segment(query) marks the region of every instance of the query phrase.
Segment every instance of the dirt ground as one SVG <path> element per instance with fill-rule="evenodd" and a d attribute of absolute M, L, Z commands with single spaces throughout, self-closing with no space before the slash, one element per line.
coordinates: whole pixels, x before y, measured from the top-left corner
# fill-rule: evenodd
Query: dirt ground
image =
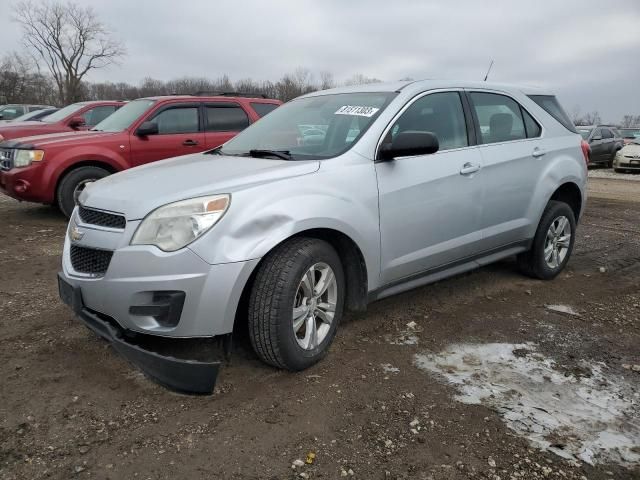
<path fill-rule="evenodd" d="M 415 366 L 415 354 L 441 351 L 452 343 L 533 342 L 567 374 L 579 376 L 585 362 L 601 365 L 608 375 L 627 378 L 640 399 L 640 373 L 628 368 L 640 364 L 640 182 L 592 178 L 588 208 L 579 230 L 573 257 L 564 273 L 552 282 L 533 281 L 517 274 L 513 261 L 506 261 L 372 304 L 366 314 L 345 318 L 328 358 L 310 370 L 295 374 L 275 370 L 260 363 L 244 343 L 236 347 L 231 364 L 223 369 L 214 395 L 196 397 L 174 394 L 148 380 L 78 322 L 57 297 L 56 280 L 65 222 L 54 209 L 0 198 L 0 479 L 78 478 L 121 479 L 143 478 L 264 479 L 322 478 L 387 479 L 640 479 L 640 470 L 611 463 L 592 466 L 537 449 L 507 427 L 495 409 L 456 401 L 454 387 Z M 570 304 L 578 315 L 549 311 L 548 304 Z M 416 341 L 397 342 L 411 321 Z M 291 468 L 295 460 L 305 460 L 309 451 L 316 454 L 312 464 Z M 421 427 L 411 432 L 413 419 L 419 419 Z"/>

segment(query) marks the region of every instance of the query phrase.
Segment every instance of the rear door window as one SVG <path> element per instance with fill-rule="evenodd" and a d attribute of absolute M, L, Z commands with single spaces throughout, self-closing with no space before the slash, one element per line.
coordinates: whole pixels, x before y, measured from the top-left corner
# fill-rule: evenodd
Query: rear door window
<path fill-rule="evenodd" d="M 206 131 L 241 131 L 249 125 L 249 119 L 245 111 L 238 105 L 231 104 L 229 105 L 206 105 Z"/>
<path fill-rule="evenodd" d="M 527 138 L 535 138 L 541 136 L 541 127 L 537 122 L 526 110 L 522 109 L 522 113 L 523 115 Z"/>
<path fill-rule="evenodd" d="M 476 117 L 479 129 L 479 143 L 486 144 L 503 142 L 526 139 L 527 135 L 520 105 L 513 99 L 504 95 L 491 93 L 475 92 L 471 92 L 469 95 Z"/>

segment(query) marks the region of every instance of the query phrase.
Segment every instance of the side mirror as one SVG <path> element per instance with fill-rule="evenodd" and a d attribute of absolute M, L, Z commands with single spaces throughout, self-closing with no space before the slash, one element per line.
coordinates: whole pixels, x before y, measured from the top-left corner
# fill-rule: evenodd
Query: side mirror
<path fill-rule="evenodd" d="M 599 136 L 595 136 L 590 140 L 594 141 L 597 141 L 602 140 L 602 136 L 598 135 Z"/>
<path fill-rule="evenodd" d="M 154 135 L 159 133 L 158 124 L 154 122 L 150 121 L 144 121 L 138 128 L 135 133 L 138 136 L 143 136 Z"/>
<path fill-rule="evenodd" d="M 77 115 L 79 116 L 74 116 L 70 119 L 69 124 L 70 128 L 75 128 L 80 127 L 85 125 L 85 120 L 83 116 Z"/>
<path fill-rule="evenodd" d="M 380 160 L 391 160 L 397 157 L 412 156 L 431 154 L 437 152 L 439 148 L 439 143 L 437 138 L 432 132 L 414 131 L 405 131 L 396 135 L 391 143 L 382 146 L 378 156 Z"/>

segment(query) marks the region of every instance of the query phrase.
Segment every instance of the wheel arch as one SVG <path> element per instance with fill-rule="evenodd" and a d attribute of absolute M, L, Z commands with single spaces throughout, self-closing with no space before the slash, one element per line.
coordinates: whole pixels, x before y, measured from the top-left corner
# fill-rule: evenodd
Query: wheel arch
<path fill-rule="evenodd" d="M 82 167 L 96 167 L 105 169 L 111 174 L 121 171 L 110 163 L 102 160 L 82 160 L 71 163 L 58 172 L 53 191 L 53 199 L 54 205 L 58 200 L 58 191 L 61 181 L 71 172 Z"/>
<path fill-rule="evenodd" d="M 244 286 L 235 313 L 234 332 L 246 328 L 246 314 L 248 306 L 248 299 L 254 284 L 256 275 L 264 261 L 267 254 L 293 238 L 313 238 L 325 241 L 335 249 L 341 261 L 345 277 L 346 290 L 345 295 L 345 308 L 351 311 L 360 312 L 366 311 L 368 286 L 368 273 L 366 263 L 362 251 L 356 242 L 348 235 L 338 230 L 331 228 L 312 228 L 302 230 L 282 240 L 273 246 L 254 268 Z"/>
<path fill-rule="evenodd" d="M 571 181 L 567 181 L 559 186 L 553 193 L 549 199 L 549 201 L 554 200 L 566 203 L 573 211 L 576 222 L 579 220 L 583 205 L 582 192 L 577 184 Z"/>

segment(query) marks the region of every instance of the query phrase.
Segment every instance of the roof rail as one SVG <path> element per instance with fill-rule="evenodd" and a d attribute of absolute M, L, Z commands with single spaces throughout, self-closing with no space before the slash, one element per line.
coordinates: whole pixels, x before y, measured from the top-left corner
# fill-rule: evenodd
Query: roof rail
<path fill-rule="evenodd" d="M 263 98 L 267 100 L 268 96 L 262 93 L 238 92 L 230 92 L 208 91 L 198 91 L 192 94 L 194 96 L 223 96 L 236 97 L 259 98 Z"/>

